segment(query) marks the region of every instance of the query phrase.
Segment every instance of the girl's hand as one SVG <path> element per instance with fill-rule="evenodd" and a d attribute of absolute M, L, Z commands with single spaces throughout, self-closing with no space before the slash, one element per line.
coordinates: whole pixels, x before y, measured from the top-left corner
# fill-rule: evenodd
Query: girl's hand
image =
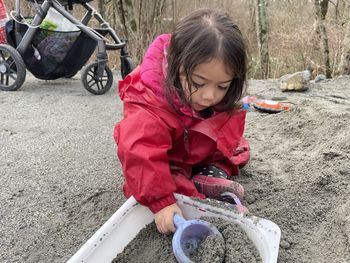
<path fill-rule="evenodd" d="M 164 208 L 155 214 L 155 221 L 157 228 L 160 233 L 167 234 L 174 232 L 175 232 L 176 229 L 173 223 L 173 217 L 175 213 L 182 215 L 182 211 L 176 203 L 171 205 Z"/>

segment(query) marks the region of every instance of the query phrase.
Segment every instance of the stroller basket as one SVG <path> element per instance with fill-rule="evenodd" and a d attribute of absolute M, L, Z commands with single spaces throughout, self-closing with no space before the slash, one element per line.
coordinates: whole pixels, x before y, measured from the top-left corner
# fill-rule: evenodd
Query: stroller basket
<path fill-rule="evenodd" d="M 81 69 L 81 81 L 84 87 L 92 94 L 99 95 L 106 93 L 113 85 L 113 73 L 108 64 L 107 50 L 120 50 L 121 72 L 123 78 L 133 70 L 134 66 L 126 48 L 127 41 L 119 38 L 116 33 L 96 10 L 88 2 L 93 0 L 28 0 L 42 5 L 35 7 L 36 14 L 30 19 L 24 18 L 20 12 L 20 0 L 16 0 L 16 11 L 10 13 L 12 18 L 5 25 L 6 35 L 8 44 L 0 44 L 0 90 L 9 91 L 14 91 L 19 89 L 25 81 L 26 70 L 30 71 L 36 78 L 48 80 L 58 79 L 62 77 L 69 78 L 73 77 Z M 79 4 L 87 11 L 82 18 L 76 18 L 67 8 L 71 9 L 73 4 Z M 95 18 L 99 28 L 90 27 L 89 22 Z M 96 60 L 86 65 L 91 56 L 96 51 Z"/>
<path fill-rule="evenodd" d="M 88 60 L 96 48 L 97 42 L 88 36 L 84 32 L 78 31 L 70 31 L 64 32 L 56 31 L 52 31 L 40 28 L 35 35 L 31 44 L 23 55 L 23 59 L 28 70 L 36 77 L 40 79 L 57 79 L 57 78 L 74 76 Z M 16 48 L 29 27 L 27 25 L 10 20 L 6 25 L 7 38 L 9 43 Z"/>

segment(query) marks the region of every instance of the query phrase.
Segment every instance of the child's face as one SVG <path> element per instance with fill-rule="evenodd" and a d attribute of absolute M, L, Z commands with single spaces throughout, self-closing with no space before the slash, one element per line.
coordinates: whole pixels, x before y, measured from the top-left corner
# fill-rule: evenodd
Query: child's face
<path fill-rule="evenodd" d="M 216 105 L 220 103 L 225 96 L 228 91 L 230 84 L 233 79 L 233 74 L 228 72 L 224 64 L 221 60 L 216 59 L 212 59 L 211 61 L 204 63 L 200 64 L 195 68 L 191 77 L 193 85 L 190 90 L 188 86 L 188 82 L 185 75 L 180 73 L 181 84 L 184 88 L 185 93 L 187 98 L 189 98 L 190 104 L 193 109 L 197 111 L 200 111 L 205 109 Z M 180 72 L 184 70 L 180 70 Z"/>

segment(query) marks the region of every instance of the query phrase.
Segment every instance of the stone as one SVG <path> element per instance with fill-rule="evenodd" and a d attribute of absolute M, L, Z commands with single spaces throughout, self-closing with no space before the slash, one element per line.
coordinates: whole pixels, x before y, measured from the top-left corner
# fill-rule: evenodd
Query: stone
<path fill-rule="evenodd" d="M 292 74 L 288 74 L 283 76 L 279 79 L 280 83 L 280 87 L 281 91 L 285 92 L 286 91 L 304 91 L 308 89 L 308 85 L 311 79 L 311 74 L 309 70 L 305 70 L 305 71 L 296 72 Z"/>

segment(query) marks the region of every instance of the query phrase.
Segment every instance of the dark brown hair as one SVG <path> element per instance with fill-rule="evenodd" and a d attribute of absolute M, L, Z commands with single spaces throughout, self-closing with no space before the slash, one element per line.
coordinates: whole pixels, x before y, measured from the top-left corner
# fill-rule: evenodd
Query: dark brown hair
<path fill-rule="evenodd" d="M 178 22 L 172 34 L 168 51 L 168 65 L 166 81 L 166 92 L 169 103 L 173 105 L 172 99 L 174 94 L 178 96 L 182 103 L 189 104 L 180 81 L 180 67 L 184 66 L 184 73 L 188 82 L 188 86 L 192 88 L 191 81 L 191 77 L 194 70 L 197 65 L 208 62 L 214 58 L 222 60 L 228 70 L 234 73 L 234 78 L 227 93 L 220 104 L 220 111 L 227 111 L 229 112 L 238 107 L 241 98 L 245 87 L 247 62 L 245 45 L 240 31 L 238 27 L 227 14 L 219 10 L 205 9 L 198 9 L 187 16 Z"/>

